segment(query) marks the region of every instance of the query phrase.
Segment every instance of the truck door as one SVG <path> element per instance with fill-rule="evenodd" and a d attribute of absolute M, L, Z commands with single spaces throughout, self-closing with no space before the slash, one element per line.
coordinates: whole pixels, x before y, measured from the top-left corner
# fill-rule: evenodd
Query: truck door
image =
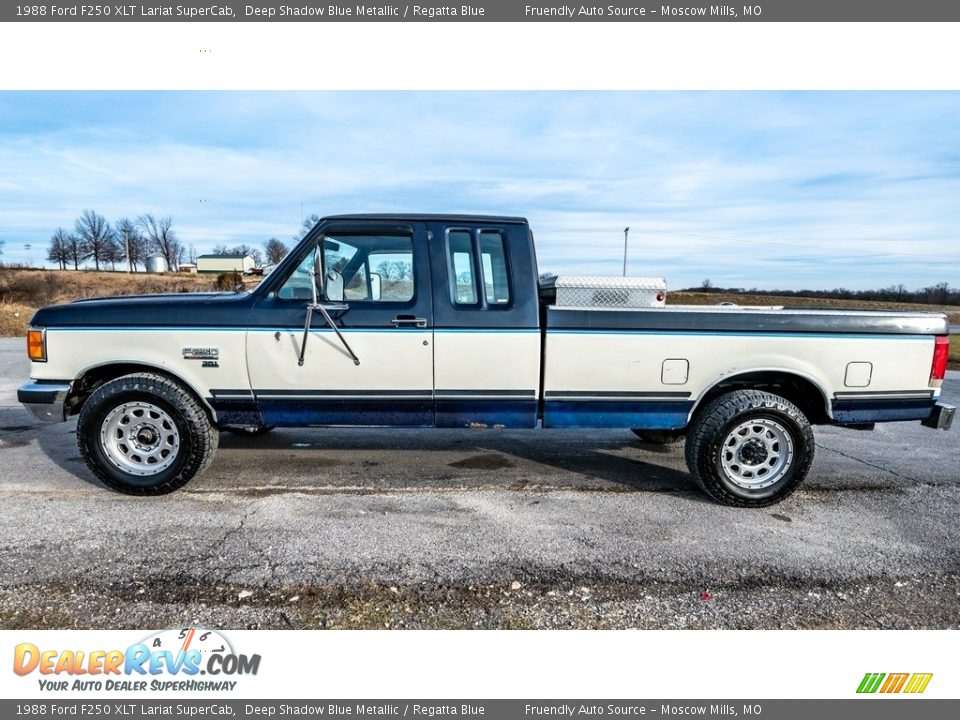
<path fill-rule="evenodd" d="M 264 424 L 277 426 L 352 425 L 433 426 L 433 317 L 426 229 L 423 223 L 402 224 L 366 222 L 361 225 L 354 223 L 325 227 L 316 245 L 300 247 L 296 267 L 284 278 L 273 279 L 270 291 L 253 307 L 247 338 L 247 357 L 251 387 Z M 319 297 L 340 333 L 330 327 L 321 310 L 312 313 L 301 364 L 305 317 L 313 292 L 314 251 L 322 244 L 328 297 Z"/>
<path fill-rule="evenodd" d="M 429 223 L 432 265 L 435 321 L 435 383 L 436 423 L 438 427 L 536 427 L 539 384 L 540 347 L 537 274 L 529 229 L 526 223 L 437 222 Z"/>

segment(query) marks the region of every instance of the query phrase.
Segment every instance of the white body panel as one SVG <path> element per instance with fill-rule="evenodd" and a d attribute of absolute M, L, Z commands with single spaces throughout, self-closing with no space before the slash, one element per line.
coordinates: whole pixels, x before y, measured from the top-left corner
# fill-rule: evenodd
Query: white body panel
<path fill-rule="evenodd" d="M 343 334 L 362 363 L 356 366 L 332 330 L 312 328 L 307 344 L 303 367 L 298 364 L 303 331 L 281 330 L 254 330 L 249 333 L 247 351 L 251 387 L 260 392 L 267 389 L 315 391 L 324 390 L 417 390 L 431 392 L 433 387 L 433 332 L 429 330 L 396 329 L 347 331 Z"/>
<path fill-rule="evenodd" d="M 123 329 L 112 330 L 104 329 L 77 330 L 58 328 L 47 333 L 47 363 L 31 363 L 31 379 L 74 379 L 94 367 L 120 363 L 133 363 L 164 370 L 180 378 L 204 398 L 209 397 L 211 388 L 226 387 L 249 388 L 245 352 L 246 330 L 173 329 L 165 328 L 143 330 Z M 204 367 L 201 359 L 184 359 L 183 349 L 196 347 L 218 348 L 217 367 Z"/>
<path fill-rule="evenodd" d="M 471 389 L 476 390 L 529 390 L 539 394 L 540 333 L 536 331 L 504 331 L 486 330 L 481 332 L 440 331 L 436 332 L 434 357 L 435 367 L 435 383 L 437 390 Z"/>
<path fill-rule="evenodd" d="M 836 393 L 868 389 L 870 393 L 927 389 L 934 341 L 932 337 L 892 336 L 883 338 L 822 335 L 806 337 L 760 335 L 713 335 L 693 332 L 686 334 L 660 333 L 566 332 L 560 330 L 547 333 L 544 392 L 577 390 L 602 392 L 625 391 L 687 391 L 694 402 L 719 381 L 747 372 L 772 370 L 789 372 L 810 380 L 821 389 L 828 402 Z M 847 365 L 851 362 L 870 362 L 874 366 L 869 386 L 853 388 L 844 385 Z M 663 363 L 669 359 L 686 359 L 689 363 L 687 379 L 683 384 L 663 383 Z"/>

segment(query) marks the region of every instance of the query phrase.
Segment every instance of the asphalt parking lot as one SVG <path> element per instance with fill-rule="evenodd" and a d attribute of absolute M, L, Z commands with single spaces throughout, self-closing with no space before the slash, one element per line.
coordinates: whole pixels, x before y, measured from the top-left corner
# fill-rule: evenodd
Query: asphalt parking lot
<path fill-rule="evenodd" d="M 817 459 L 804 488 L 779 506 L 760 510 L 729 509 L 708 502 L 686 476 L 681 449 L 646 446 L 627 431 L 540 431 L 280 430 L 256 439 L 222 435 L 218 457 L 208 472 L 174 495 L 145 499 L 122 496 L 100 486 L 78 456 L 73 423 L 40 424 L 16 403 L 15 390 L 29 372 L 20 339 L 0 339 L 0 627 L 162 627 L 188 622 L 223 628 L 307 627 L 516 628 L 774 628 L 956 628 L 960 621 L 960 432 L 929 431 L 917 423 L 887 424 L 872 432 L 817 429 Z M 960 401 L 960 373 L 951 372 L 943 388 L 946 401 Z"/>

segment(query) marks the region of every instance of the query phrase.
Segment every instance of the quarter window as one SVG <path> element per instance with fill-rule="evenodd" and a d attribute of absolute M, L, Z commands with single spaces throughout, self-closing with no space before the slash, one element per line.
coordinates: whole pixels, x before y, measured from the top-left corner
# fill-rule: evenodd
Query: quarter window
<path fill-rule="evenodd" d="M 484 230 L 479 233 L 479 242 L 486 304 L 507 304 L 510 300 L 510 295 L 507 266 L 503 235 L 498 231 L 490 231 Z"/>
<path fill-rule="evenodd" d="M 498 230 L 482 230 L 475 232 L 460 229 L 447 231 L 449 267 L 454 305 L 480 305 L 481 290 L 485 306 L 504 306 L 510 303 L 511 298 L 504 234 Z"/>
<path fill-rule="evenodd" d="M 463 230 L 451 230 L 448 234 L 448 241 L 450 265 L 450 274 L 453 281 L 453 299 L 456 304 L 469 305 L 475 305 L 478 301 L 477 285 L 473 259 L 474 255 L 471 235 L 469 231 Z"/>

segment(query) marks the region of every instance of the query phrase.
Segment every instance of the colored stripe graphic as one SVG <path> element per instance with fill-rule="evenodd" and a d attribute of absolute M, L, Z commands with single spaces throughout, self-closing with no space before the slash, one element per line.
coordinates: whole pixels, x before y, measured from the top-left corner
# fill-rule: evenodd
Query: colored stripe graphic
<path fill-rule="evenodd" d="M 914 673 L 904 691 L 906 693 L 923 693 L 932 678 L 933 674 L 931 673 Z"/>
<path fill-rule="evenodd" d="M 880 693 L 896 693 L 900 692 L 909 677 L 909 673 L 890 673 L 880 689 Z"/>
<path fill-rule="evenodd" d="M 888 674 L 867 672 L 864 676 L 856 691 L 859 694 L 870 694 L 874 693 L 889 694 L 905 693 L 916 694 L 923 693 L 933 677 L 933 673 L 892 673 Z"/>
<path fill-rule="evenodd" d="M 856 692 L 859 693 L 872 693 L 876 692 L 885 676 L 885 673 L 866 673 Z"/>

